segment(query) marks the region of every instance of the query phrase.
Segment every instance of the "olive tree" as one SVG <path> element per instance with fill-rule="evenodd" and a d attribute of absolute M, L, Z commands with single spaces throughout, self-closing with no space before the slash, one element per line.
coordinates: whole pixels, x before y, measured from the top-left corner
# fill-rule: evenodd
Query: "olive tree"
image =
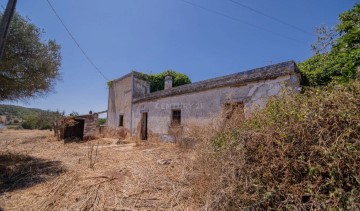
<path fill-rule="evenodd" d="M 24 100 L 46 94 L 53 90 L 55 83 L 60 77 L 59 69 L 61 65 L 61 61 L 60 46 L 53 40 L 43 41 L 41 38 L 43 31 L 30 22 L 19 14 L 15 14 L 12 20 L 3 56 L 0 61 L 0 101 L 7 100 Z M 0 18 L 2 18 L 2 14 L 0 14 Z"/>

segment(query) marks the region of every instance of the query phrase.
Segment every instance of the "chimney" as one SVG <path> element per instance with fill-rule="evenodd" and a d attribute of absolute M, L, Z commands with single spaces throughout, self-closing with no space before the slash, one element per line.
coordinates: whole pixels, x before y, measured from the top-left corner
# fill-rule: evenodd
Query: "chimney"
<path fill-rule="evenodd" d="M 168 73 L 165 77 L 164 82 L 165 80 L 164 88 L 165 90 L 173 88 L 172 87 L 172 76 L 169 74 Z"/>

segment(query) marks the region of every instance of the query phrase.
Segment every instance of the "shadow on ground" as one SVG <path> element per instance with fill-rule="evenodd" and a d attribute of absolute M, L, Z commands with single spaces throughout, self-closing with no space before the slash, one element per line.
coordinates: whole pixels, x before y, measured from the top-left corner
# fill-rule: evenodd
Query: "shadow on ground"
<path fill-rule="evenodd" d="M 0 193 L 12 191 L 18 189 L 26 188 L 46 181 L 60 175 L 65 170 L 60 161 L 46 160 L 27 155 L 6 152 L 4 153 L 0 153 Z"/>

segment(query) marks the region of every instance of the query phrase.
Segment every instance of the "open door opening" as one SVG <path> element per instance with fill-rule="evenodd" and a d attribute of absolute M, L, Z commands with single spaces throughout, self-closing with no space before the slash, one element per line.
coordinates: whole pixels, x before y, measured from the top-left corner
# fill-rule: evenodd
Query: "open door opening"
<path fill-rule="evenodd" d="M 148 114 L 149 113 L 146 112 L 142 113 L 141 120 L 141 124 L 140 139 L 143 140 L 147 140 L 148 136 L 147 126 L 149 125 L 147 125 L 148 121 L 147 123 L 148 119 Z"/>
<path fill-rule="evenodd" d="M 84 132 L 85 120 L 81 119 L 74 119 L 76 122 L 76 124 L 66 127 L 65 126 L 64 135 L 64 139 L 72 139 L 76 138 L 80 140 L 83 140 Z"/>

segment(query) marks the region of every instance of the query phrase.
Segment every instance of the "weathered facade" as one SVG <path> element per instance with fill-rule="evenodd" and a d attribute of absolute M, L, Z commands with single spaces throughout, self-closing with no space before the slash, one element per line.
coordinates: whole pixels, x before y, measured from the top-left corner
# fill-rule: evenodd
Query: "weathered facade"
<path fill-rule="evenodd" d="M 222 111 L 224 107 L 230 104 L 238 104 L 243 110 L 245 117 L 251 114 L 252 110 L 257 107 L 263 107 L 266 101 L 269 97 L 279 95 L 285 89 L 294 91 L 299 89 L 300 83 L 300 75 L 295 63 L 296 62 L 290 61 L 247 71 L 176 87 L 171 87 L 171 78 L 165 78 L 165 89 L 160 91 L 150 93 L 150 84 L 144 80 L 143 74 L 134 71 L 120 78 L 113 81 L 109 89 L 108 110 L 108 119 L 107 126 L 113 129 L 126 131 L 130 135 L 145 139 L 150 135 L 156 135 L 167 139 L 170 129 L 175 124 L 185 129 L 192 125 L 205 125 L 210 123 L 214 116 L 218 115 Z"/>

